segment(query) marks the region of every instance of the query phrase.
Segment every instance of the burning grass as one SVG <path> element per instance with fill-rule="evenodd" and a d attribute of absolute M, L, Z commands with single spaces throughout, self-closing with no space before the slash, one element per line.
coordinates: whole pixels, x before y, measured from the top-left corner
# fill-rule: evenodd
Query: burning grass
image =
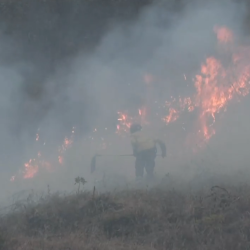
<path fill-rule="evenodd" d="M 225 249 L 229 250 L 244 249 L 249 249 L 250 243 L 250 185 L 224 186 L 214 186 L 206 190 L 188 191 L 187 187 L 182 189 L 177 189 L 168 185 L 162 185 L 146 190 L 139 189 L 101 193 L 96 192 L 82 192 L 71 195 L 48 194 L 46 197 L 42 197 L 39 202 L 32 202 L 32 198 L 12 206 L 8 213 L 1 216 L 0 239 L 0 249 L 8 250 L 55 249 L 70 249 L 74 250 L 81 249 L 190 249 Z"/>

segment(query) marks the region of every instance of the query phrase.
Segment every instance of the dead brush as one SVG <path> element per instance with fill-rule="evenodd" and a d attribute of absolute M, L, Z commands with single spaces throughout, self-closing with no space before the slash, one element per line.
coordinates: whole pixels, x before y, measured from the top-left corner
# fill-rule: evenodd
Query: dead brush
<path fill-rule="evenodd" d="M 90 249 L 98 249 L 104 244 L 108 247 L 109 242 L 114 242 L 118 244 L 115 249 L 121 249 L 125 246 L 129 249 L 138 249 L 149 246 L 153 249 L 181 249 L 185 250 L 202 249 L 221 249 L 234 250 L 249 249 L 250 243 L 250 187 L 246 186 L 242 189 L 229 186 L 225 187 L 215 186 L 208 190 L 190 193 L 187 189 L 179 190 L 159 187 L 146 190 L 125 190 L 99 194 L 95 191 L 80 191 L 69 195 L 51 194 L 43 197 L 38 202 L 34 195 L 27 200 L 17 203 L 9 213 L 0 217 L 0 228 L 4 229 L 3 250 L 36 249 L 54 249 L 58 250 L 65 249 L 88 249 L 84 247 L 88 245 Z M 57 242 L 64 242 L 65 247 Z M 237 245 L 240 241 L 241 247 Z"/>

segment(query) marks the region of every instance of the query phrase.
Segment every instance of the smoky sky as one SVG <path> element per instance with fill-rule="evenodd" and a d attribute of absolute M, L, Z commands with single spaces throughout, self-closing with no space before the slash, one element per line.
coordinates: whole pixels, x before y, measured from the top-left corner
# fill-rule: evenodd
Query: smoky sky
<path fill-rule="evenodd" d="M 1 20 L 2 32 L 1 60 L 4 65 L 14 71 L 19 77 L 19 82 L 14 85 L 11 97 L 13 101 L 13 110 L 9 113 L 13 118 L 10 126 L 11 132 L 18 136 L 29 130 L 31 135 L 52 107 L 56 109 L 55 118 L 58 122 L 65 125 L 65 129 L 69 129 L 75 122 L 78 127 L 83 127 L 81 121 L 88 104 L 87 95 L 81 98 L 82 103 L 69 103 L 63 92 L 66 86 L 72 84 L 62 79 L 50 80 L 51 75 L 58 74 L 59 65 L 63 64 L 67 58 L 75 55 L 80 51 L 88 51 L 93 50 L 105 31 L 112 18 L 119 20 L 121 16 L 119 12 L 126 16 L 126 10 L 129 18 L 135 16 L 138 3 L 131 6 L 124 4 L 127 9 L 122 10 L 123 6 L 116 7 L 115 2 L 111 1 L 104 4 L 97 1 L 31 1 L 11 2 L 3 1 L 1 6 L 2 10 Z M 72 120 L 70 109 L 75 109 L 79 115 L 74 117 L 74 122 L 70 124 L 69 120 Z M 77 117 L 82 118 L 77 121 Z"/>
<path fill-rule="evenodd" d="M 17 2 L 1 1 L 1 65 L 14 73 L 9 73 L 17 81 L 5 79 L 2 81 L 10 81 L 10 83 L 2 85 L 2 93 L 6 92 L 12 101 L 6 119 L 10 132 L 17 137 L 22 137 L 24 133 L 32 136 L 40 125 L 47 114 L 54 108 L 53 116 L 55 121 L 61 127 L 58 131 L 63 134 L 73 126 L 77 126 L 82 131 L 88 130 L 92 125 L 91 117 L 83 118 L 92 109 L 97 112 L 95 105 L 87 93 L 74 101 L 68 99 L 65 89 L 74 84 L 66 76 L 60 77 L 61 73 L 68 65 L 68 60 L 80 53 L 85 53 L 86 56 L 94 50 L 111 27 L 121 25 L 132 22 L 137 18 L 141 9 L 151 1 L 108 1 L 104 3 L 100 1 L 25 1 Z M 113 54 L 115 58 L 124 56 L 118 52 L 126 53 L 126 47 L 130 45 L 124 43 L 121 48 L 114 48 L 108 53 Z M 143 60 L 143 54 L 133 55 L 133 51 L 129 51 L 132 60 Z M 109 60 L 112 60 L 112 55 L 109 55 Z M 8 77 L 8 72 L 3 77 Z M 112 47 L 112 43 L 107 46 Z"/>
<path fill-rule="evenodd" d="M 21 1 L 0 1 L 0 50 L 1 120 L 0 135 L 2 139 L 0 145 L 3 163 L 10 161 L 19 162 L 31 151 L 37 152 L 32 144 L 39 127 L 41 136 L 51 139 L 51 147 L 59 144 L 74 125 L 77 129 L 79 137 L 91 131 L 94 126 L 116 128 L 117 110 L 139 107 L 146 102 L 143 79 L 143 75 L 148 71 L 165 79 L 159 83 L 155 91 L 155 98 L 164 99 L 172 95 L 189 91 L 183 84 L 183 73 L 193 74 L 207 54 L 213 53 L 213 46 L 212 29 L 216 22 L 223 25 L 228 25 L 232 28 L 243 31 L 246 13 L 244 3 L 234 3 L 230 1 L 219 1 L 209 4 L 202 1 L 161 1 L 138 0 L 134 1 L 96 0 L 92 1 L 39 1 L 25 0 Z"/>

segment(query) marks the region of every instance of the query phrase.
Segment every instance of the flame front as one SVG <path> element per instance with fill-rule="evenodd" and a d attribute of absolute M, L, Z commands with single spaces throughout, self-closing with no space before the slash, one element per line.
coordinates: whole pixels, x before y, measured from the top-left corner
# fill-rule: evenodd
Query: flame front
<path fill-rule="evenodd" d="M 191 112 L 195 110 L 199 110 L 199 127 L 198 131 L 203 137 L 205 141 L 209 140 L 215 133 L 215 130 L 212 125 L 215 123 L 216 115 L 222 111 L 226 111 L 229 102 L 238 96 L 245 96 L 249 94 L 250 86 L 249 82 L 250 74 L 250 64 L 248 64 L 248 59 L 250 55 L 250 49 L 241 47 L 237 48 L 233 43 L 234 39 L 233 32 L 225 27 L 217 27 L 213 30 L 216 32 L 219 45 L 231 44 L 230 49 L 225 51 L 231 59 L 231 62 L 227 62 L 227 66 L 223 66 L 223 62 L 214 57 L 208 57 L 205 62 L 201 65 L 200 74 L 197 74 L 194 81 L 195 93 L 192 97 L 180 98 L 177 102 L 175 98 L 170 102 L 165 102 L 169 108 L 169 115 L 163 119 L 168 123 L 174 122 L 186 108 Z"/>
<path fill-rule="evenodd" d="M 151 107 L 150 105 L 141 107 L 134 116 L 128 111 L 119 111 L 116 131 L 116 135 L 126 135 L 132 123 L 139 122 L 144 126 L 160 120 L 164 126 L 176 121 L 181 117 L 184 112 L 189 113 L 194 112 L 197 119 L 195 124 L 193 133 L 196 137 L 196 141 L 202 141 L 207 142 L 216 133 L 215 128 L 215 122 L 219 113 L 225 112 L 230 102 L 234 100 L 239 100 L 250 93 L 250 86 L 249 82 L 250 76 L 250 65 L 249 61 L 250 55 L 250 48 L 236 45 L 236 40 L 232 31 L 225 27 L 217 27 L 213 28 L 218 40 L 217 48 L 219 51 L 218 56 L 210 56 L 202 63 L 198 73 L 194 76 L 193 83 L 194 95 L 183 97 L 172 97 L 163 104 L 159 104 L 160 101 L 155 101 L 157 108 L 162 109 L 156 112 L 155 116 L 150 120 L 148 113 Z M 41 168 L 51 169 L 51 164 L 43 160 L 40 150 L 36 159 L 31 159 L 24 165 L 23 178 L 31 178 L 35 176 Z M 71 147 L 74 140 L 74 127 L 70 137 L 65 137 L 63 144 L 58 149 L 57 161 L 63 165 L 65 152 Z M 150 74 L 145 74 L 144 79 L 149 92 L 151 92 L 155 82 L 161 79 Z M 101 142 L 100 144 L 102 149 L 106 149 L 109 144 L 105 142 L 103 134 L 97 138 Z M 191 75 L 182 74 L 186 84 Z M 38 132 L 36 135 L 36 141 L 40 140 Z M 11 181 L 15 180 L 17 176 L 12 176 Z M 92 133 L 89 138 L 93 140 L 94 136 Z M 226 63 L 222 58 L 226 56 L 227 60 Z M 108 132 L 108 128 L 105 128 L 104 132 Z M 97 129 L 94 129 L 93 133 L 97 133 Z M 187 138 L 194 138 L 188 134 Z"/>
<path fill-rule="evenodd" d="M 21 177 L 25 179 L 30 179 L 37 175 L 40 170 L 45 169 L 48 171 L 52 171 L 52 163 L 48 162 L 43 156 L 41 152 L 42 151 L 38 151 L 36 158 L 31 159 L 27 162 L 24 164 L 24 168 L 25 169 L 21 170 Z M 59 147 L 58 151 L 59 155 L 58 156 L 58 160 L 59 164 L 63 164 L 64 162 L 64 155 L 67 150 L 72 146 L 74 133 L 75 128 L 73 127 L 70 138 L 65 137 L 63 144 Z M 10 178 L 10 181 L 15 181 L 20 175 L 15 175 Z M 38 133 L 37 132 L 35 141 L 38 142 L 40 138 Z M 45 144 L 46 143 L 42 144 L 45 145 Z"/>

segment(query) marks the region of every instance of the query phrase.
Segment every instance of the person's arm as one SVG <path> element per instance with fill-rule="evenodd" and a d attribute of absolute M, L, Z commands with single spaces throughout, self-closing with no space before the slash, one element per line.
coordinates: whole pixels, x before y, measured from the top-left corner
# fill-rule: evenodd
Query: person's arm
<path fill-rule="evenodd" d="M 166 146 L 164 142 L 159 139 L 157 139 L 155 140 L 158 145 L 159 143 L 159 145 L 161 149 L 163 159 L 165 156 L 166 158 Z"/>

